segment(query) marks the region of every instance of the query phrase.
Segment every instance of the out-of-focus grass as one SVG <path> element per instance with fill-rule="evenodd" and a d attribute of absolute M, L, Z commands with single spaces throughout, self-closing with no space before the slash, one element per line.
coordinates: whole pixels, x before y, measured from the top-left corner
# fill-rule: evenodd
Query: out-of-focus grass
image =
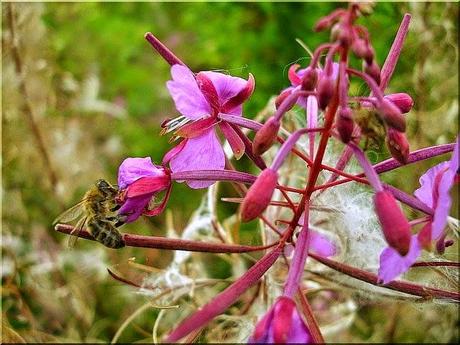
<path fill-rule="evenodd" d="M 226 70 L 242 78 L 253 72 L 256 79 L 256 92 L 245 107 L 245 115 L 252 117 L 265 106 L 269 98 L 288 85 L 286 74 L 288 66 L 295 61 L 306 66 L 308 55 L 294 39 L 299 38 L 312 49 L 328 38 L 326 33 L 312 33 L 313 22 L 338 5 L 322 3 L 65 3 L 27 4 L 3 4 L 3 68 L 2 81 L 3 103 L 3 130 L 2 325 L 4 341 L 109 341 L 125 319 L 147 300 L 107 276 L 105 266 L 124 270 L 130 257 L 160 268 L 167 263 L 172 254 L 151 250 L 128 249 L 113 251 L 80 240 L 76 250 L 70 251 L 65 248 L 66 238 L 52 231 L 51 222 L 63 209 L 72 205 L 96 179 L 103 177 L 115 182 L 117 165 L 127 156 L 150 156 L 158 163 L 169 147 L 168 138 L 158 136 L 161 120 L 178 115 L 164 85 L 169 76 L 169 67 L 149 46 L 143 38 L 145 32 L 152 31 L 194 70 Z M 457 6 L 453 4 L 385 4 L 378 4 L 372 16 L 361 20 L 370 30 L 379 61 L 381 65 L 404 12 L 413 12 L 413 24 L 389 90 L 407 92 L 415 97 L 414 111 L 409 115 L 409 137 L 414 149 L 433 144 L 452 141 L 457 132 L 458 104 Z M 440 308 L 420 311 L 408 306 L 376 305 L 363 300 L 356 322 L 344 338 L 350 341 L 426 341 L 424 326 L 413 328 L 413 314 L 423 326 L 441 316 Z M 23 109 L 24 95 L 17 91 L 21 82 L 14 69 L 8 11 L 13 9 L 25 83 L 36 124 L 42 134 L 58 184 L 50 186 L 49 172 Z M 176 229 L 182 229 L 204 192 L 192 190 L 176 183 L 168 207 L 173 212 Z M 149 339 L 157 311 L 150 310 L 137 317 L 118 339 L 125 342 Z M 388 181 L 410 192 L 417 187 L 417 179 L 430 162 L 384 176 Z M 164 215 L 126 227 L 126 231 L 148 234 L 165 234 Z M 228 262 L 210 267 L 210 275 L 222 278 L 228 273 Z M 256 241 L 253 229 L 246 225 L 240 236 L 243 240 Z M 398 314 L 402 325 L 391 326 L 387 312 Z M 236 209 L 234 204 L 218 211 L 227 216 Z M 375 159 L 381 159 L 388 153 L 376 148 Z M 355 90 L 366 91 L 361 84 L 355 84 Z M 239 166 L 248 168 L 247 160 L 243 159 Z M 404 331 L 412 323 L 413 334 Z M 375 333 L 380 328 L 388 329 L 387 333 Z M 225 196 L 232 192 L 224 187 Z"/>

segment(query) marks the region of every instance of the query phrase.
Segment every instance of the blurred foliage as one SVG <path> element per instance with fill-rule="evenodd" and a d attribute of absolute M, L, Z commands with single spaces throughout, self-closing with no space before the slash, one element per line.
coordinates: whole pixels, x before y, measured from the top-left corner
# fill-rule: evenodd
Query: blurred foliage
<path fill-rule="evenodd" d="M 77 201 L 94 180 L 103 177 L 115 182 L 117 166 L 126 156 L 150 156 L 158 163 L 169 147 L 168 138 L 159 136 L 159 125 L 166 118 L 178 115 L 164 85 L 169 78 L 169 67 L 149 46 L 143 38 L 145 32 L 152 31 L 194 70 L 223 70 L 245 78 L 250 72 L 256 77 L 256 91 L 245 108 L 245 114 L 252 119 L 266 105 L 269 98 L 288 85 L 287 69 L 294 61 L 306 66 L 309 56 L 294 39 L 299 38 L 312 50 L 327 39 L 327 33 L 312 33 L 313 22 L 341 4 L 333 3 L 204 3 L 90 3 L 2 4 L 3 175 L 2 256 L 2 341 L 109 342 L 123 322 L 146 300 L 108 276 L 104 267 L 125 266 L 131 256 L 154 267 L 164 267 L 172 255 L 161 251 L 127 249 L 115 252 L 81 240 L 76 250 L 68 251 L 65 247 L 66 239 L 52 231 L 51 223 L 59 213 Z M 414 149 L 452 141 L 458 130 L 458 6 L 454 3 L 379 3 L 371 16 L 360 21 L 369 28 L 379 64 L 382 64 L 404 12 L 412 12 L 413 20 L 403 53 L 389 87 L 389 91 L 404 91 L 414 96 L 415 106 L 409 117 L 409 139 Z M 449 323 L 426 335 L 425 326 L 441 314 L 442 308 L 435 307 L 429 312 L 391 305 L 376 305 L 363 303 L 356 322 L 348 332 L 330 340 L 368 341 L 433 341 L 432 336 L 441 333 L 444 339 L 454 341 L 459 338 L 456 332 L 446 333 Z M 182 229 L 204 193 L 176 184 L 168 206 L 174 215 L 174 228 Z M 159 311 L 149 310 L 138 317 L 122 332 L 119 342 L 150 341 L 152 326 Z M 418 175 L 438 159 L 385 176 L 389 182 L 411 192 L 416 188 Z M 165 234 L 165 215 L 126 226 L 127 231 L 145 234 Z M 8 8 L 13 8 L 18 51 L 23 69 L 23 78 L 17 77 Z M 208 268 L 208 274 L 217 278 L 229 276 L 229 263 L 224 262 Z M 48 166 L 37 142 L 36 129 L 40 132 L 51 162 Z M 246 225 L 240 236 L 242 241 L 258 241 L 251 233 L 253 225 Z M 386 313 L 388 308 L 402 324 L 394 325 Z M 395 331 L 388 333 L 374 333 L 380 326 Z M 377 151 L 374 159 L 387 157 L 386 151 Z M 364 94 L 366 90 L 361 83 L 352 87 Z M 237 208 L 231 204 L 223 214 L 228 215 Z M 28 97 L 21 93 L 21 82 L 26 86 Z M 33 123 L 27 115 L 27 103 L 32 111 Z M 230 188 L 223 186 L 225 196 L 230 194 Z M 57 183 L 51 183 L 53 173 L 57 176 Z M 416 314 L 419 325 L 410 318 Z"/>

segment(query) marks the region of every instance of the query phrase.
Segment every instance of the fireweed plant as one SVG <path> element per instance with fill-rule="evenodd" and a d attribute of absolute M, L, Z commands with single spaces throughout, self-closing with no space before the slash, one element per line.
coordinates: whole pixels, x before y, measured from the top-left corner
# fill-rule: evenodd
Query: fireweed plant
<path fill-rule="evenodd" d="M 325 342 L 320 327 L 306 296 L 311 286 L 304 273 L 312 263 L 309 257 L 337 272 L 387 291 L 389 295 L 417 299 L 439 299 L 452 303 L 459 303 L 460 293 L 397 279 L 403 274 L 420 266 L 458 267 L 458 263 L 440 259 L 446 247 L 453 245 L 459 222 L 450 216 L 451 190 L 459 181 L 459 142 L 424 148 L 411 152 L 405 133 L 407 115 L 413 105 L 411 96 L 403 92 L 386 94 L 385 90 L 393 73 L 409 27 L 410 15 L 405 14 L 383 67 L 379 68 L 367 29 L 355 23 L 358 17 L 369 14 L 366 5 L 352 4 L 346 9 L 337 9 L 317 22 L 314 31 L 331 30 L 331 41 L 316 47 L 308 66 L 291 65 L 288 72 L 290 86 L 277 95 L 273 114 L 263 123 L 245 118 L 242 107 L 256 89 L 253 75 L 244 79 L 213 71 L 193 71 L 152 34 L 147 32 L 145 38 L 171 67 L 171 80 L 165 83 L 180 116 L 163 121 L 162 134 L 171 134 L 172 147 L 158 166 L 149 158 L 127 158 L 119 167 L 118 184 L 120 189 L 118 218 L 126 222 L 135 222 L 141 215 L 156 216 L 165 209 L 174 182 L 184 182 L 193 189 L 206 188 L 210 191 L 181 238 L 122 235 L 126 246 L 177 250 L 163 282 L 177 294 L 169 303 L 190 292 L 192 285 L 203 287 L 210 281 L 187 278 L 180 270 L 191 252 L 238 254 L 258 251 L 264 254 L 254 264 L 224 289 L 178 323 L 172 320 L 174 328 L 165 332 L 165 342 L 192 341 L 210 321 L 222 314 L 252 287 L 256 286 L 254 296 L 242 310 L 257 309 L 255 301 L 262 297 L 261 284 L 269 285 L 271 306 L 252 317 L 249 329 L 242 329 L 238 339 L 254 343 Z M 226 200 L 240 203 L 239 216 L 242 222 L 260 219 L 263 246 L 238 245 L 203 212 L 213 194 L 216 181 L 230 182 L 241 197 Z M 412 195 L 379 180 L 380 174 L 451 152 L 451 158 L 429 169 L 420 177 L 420 187 Z M 379 122 L 386 134 L 386 144 L 392 157 L 376 164 L 371 163 L 362 148 L 365 127 L 355 117 L 362 111 Z M 261 171 L 256 175 L 236 170 L 231 161 L 245 155 Z M 369 96 L 351 96 L 349 87 L 351 78 L 357 78 L 369 87 Z M 193 232 L 199 228 L 216 227 L 214 241 L 194 241 Z M 158 279 L 138 285 L 111 272 L 116 279 L 140 287 L 145 294 L 161 285 Z M 281 125 L 296 112 L 302 111 L 304 120 L 296 122 L 297 128 L 289 132 Z M 350 184 L 372 191 L 372 203 L 349 190 L 343 191 Z M 363 62 L 359 71 L 350 65 L 351 54 Z M 71 233 L 72 226 L 57 225 L 58 232 Z M 421 255 L 439 258 L 433 262 L 417 261 Z M 329 147 L 341 145 L 341 154 L 333 153 Z M 404 209 L 411 209 L 416 218 L 409 220 Z M 368 244 L 357 235 L 368 232 Z M 83 230 L 79 236 L 91 239 L 91 235 Z M 334 206 L 326 203 L 333 198 L 338 200 Z M 376 257 L 375 272 L 369 271 Z M 157 321 L 168 312 L 162 309 Z M 337 220 L 324 222 L 324 217 Z"/>

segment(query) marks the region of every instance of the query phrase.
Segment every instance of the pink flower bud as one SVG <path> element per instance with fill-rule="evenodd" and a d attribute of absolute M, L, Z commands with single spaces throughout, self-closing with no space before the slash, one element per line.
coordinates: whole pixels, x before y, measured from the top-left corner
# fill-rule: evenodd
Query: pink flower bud
<path fill-rule="evenodd" d="M 317 89 L 318 95 L 318 101 L 319 107 L 323 110 L 326 108 L 334 94 L 334 81 L 331 77 L 326 75 L 327 74 L 323 74 L 318 83 Z"/>
<path fill-rule="evenodd" d="M 375 56 L 375 52 L 373 48 L 368 41 L 366 45 L 366 50 L 364 56 L 365 61 L 369 64 L 372 64 L 372 60 L 373 61 Z"/>
<path fill-rule="evenodd" d="M 370 76 L 372 78 L 373 78 L 378 85 L 380 84 L 380 69 L 376 62 L 373 59 L 371 63 L 369 63 L 366 61 L 364 61 L 364 72 Z"/>
<path fill-rule="evenodd" d="M 362 39 L 361 38 L 357 38 L 353 40 L 351 47 L 351 48 L 356 57 L 363 59 L 367 56 L 367 51 L 368 51 L 366 42 Z"/>
<path fill-rule="evenodd" d="M 406 123 L 404 115 L 401 112 L 398 107 L 391 102 L 385 99 L 383 99 L 377 107 L 377 111 L 380 116 L 385 123 L 390 127 L 396 130 L 401 132 L 405 132 L 406 127 Z"/>
<path fill-rule="evenodd" d="M 341 25 L 340 30 L 338 34 L 338 39 L 342 47 L 348 47 L 352 42 L 352 33 L 349 25 Z"/>
<path fill-rule="evenodd" d="M 280 127 L 280 123 L 275 117 L 271 117 L 262 127 L 262 128 L 258 130 L 255 136 L 253 143 L 253 151 L 256 155 L 260 155 L 267 151 L 270 148 L 277 137 L 278 131 Z"/>
<path fill-rule="evenodd" d="M 375 209 L 383 231 L 384 236 L 389 246 L 398 251 L 400 255 L 405 256 L 409 250 L 411 239 L 410 225 L 401 209 L 398 205 L 395 198 L 389 191 L 377 191 L 374 198 Z"/>
<path fill-rule="evenodd" d="M 290 298 L 282 296 L 278 298 L 274 305 L 272 307 L 257 324 L 252 335 L 249 340 L 249 343 L 263 343 L 267 344 L 274 343 L 280 344 L 293 343 L 299 343 L 306 344 L 311 343 L 313 339 L 309 330 L 301 318 L 296 308 L 295 302 Z"/>
<path fill-rule="evenodd" d="M 394 94 L 390 94 L 383 97 L 388 100 L 389 100 L 398 107 L 403 114 L 408 113 L 412 108 L 414 103 L 412 98 L 408 94 L 404 93 L 396 93 Z"/>
<path fill-rule="evenodd" d="M 305 72 L 302 78 L 302 89 L 308 91 L 313 91 L 316 86 L 318 79 L 318 73 L 316 69 L 314 68 L 308 67 Z"/>
<path fill-rule="evenodd" d="M 278 109 L 282 102 L 291 94 L 292 90 L 286 90 L 279 94 L 275 100 L 275 108 Z"/>
<path fill-rule="evenodd" d="M 408 160 L 409 152 L 409 144 L 406 137 L 405 133 L 400 132 L 392 128 L 388 128 L 387 133 L 387 145 L 392 156 L 402 164 L 407 164 Z"/>
<path fill-rule="evenodd" d="M 257 217 L 266 209 L 270 202 L 275 188 L 277 184 L 277 180 L 278 176 L 277 172 L 269 168 L 263 170 L 254 183 L 249 189 L 242 203 L 240 212 L 242 221 L 245 222 L 251 221 Z"/>
<path fill-rule="evenodd" d="M 343 108 L 341 107 L 338 113 L 338 116 L 336 122 L 336 127 L 341 139 L 344 143 L 348 143 L 351 140 L 354 126 L 354 123 L 352 117 L 352 110 L 348 107 Z"/>

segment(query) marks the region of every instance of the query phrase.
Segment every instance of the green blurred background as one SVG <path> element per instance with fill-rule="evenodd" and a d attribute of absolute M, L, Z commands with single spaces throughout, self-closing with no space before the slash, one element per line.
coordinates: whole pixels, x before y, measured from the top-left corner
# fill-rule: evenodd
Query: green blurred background
<path fill-rule="evenodd" d="M 312 28 L 316 20 L 341 4 L 329 3 L 225 3 L 2 3 L 3 54 L 2 95 L 3 158 L 2 273 L 3 332 L 17 341 L 109 341 L 125 319 L 146 300 L 107 276 L 105 267 L 120 265 L 134 255 L 139 261 L 162 267 L 171 254 L 140 250 L 109 251 L 81 240 L 73 253 L 65 256 L 65 236 L 54 233 L 51 223 L 58 214 L 78 201 L 84 192 L 98 177 L 116 181 L 117 168 L 126 156 L 150 156 L 158 163 L 169 147 L 168 137 L 159 137 L 159 125 L 166 118 L 178 115 L 164 85 L 169 78 L 169 66 L 153 51 L 142 35 L 150 30 L 194 70 L 223 70 L 245 78 L 251 72 L 256 78 L 256 90 L 243 112 L 251 118 L 264 108 L 271 97 L 288 85 L 287 68 L 295 61 L 305 66 L 309 59 L 305 51 L 295 40 L 300 38 L 311 50 L 328 39 L 328 33 L 313 33 Z M 408 11 L 413 14 L 411 28 L 401 57 L 389 87 L 389 92 L 406 92 L 414 96 L 415 106 L 408 119 L 408 135 L 413 149 L 453 141 L 458 130 L 458 5 L 454 3 L 378 3 L 372 15 L 359 21 L 369 28 L 379 64 L 383 62 L 403 14 Z M 398 304 L 389 305 L 388 310 L 399 314 L 404 326 L 391 326 L 382 308 L 367 300 L 359 310 L 357 320 L 342 338 L 351 341 L 433 341 L 422 327 L 417 327 Z M 174 216 L 175 228 L 182 229 L 204 193 L 175 183 L 168 207 Z M 415 190 L 420 172 L 442 158 L 386 175 L 387 180 L 409 192 Z M 145 339 L 157 312 L 150 312 L 139 317 L 122 335 L 120 340 L 127 342 Z M 125 231 L 145 234 L 165 234 L 165 214 L 127 226 Z M 10 13 L 13 18 L 18 57 L 13 54 Z M 384 148 L 375 148 L 375 160 L 388 156 Z M 362 84 L 355 84 L 353 89 L 365 95 L 366 90 Z M 424 312 L 414 310 L 421 322 L 427 322 Z M 390 333 L 376 331 L 383 327 L 394 327 Z M 16 69 L 20 63 L 24 78 L 19 78 Z M 46 154 L 41 149 L 36 135 L 41 137 Z M 236 209 L 230 206 L 223 211 L 228 214 Z M 21 88 L 26 85 L 27 103 Z M 455 331 L 449 340 L 459 338 Z M 250 167 L 243 159 L 242 166 Z"/>

